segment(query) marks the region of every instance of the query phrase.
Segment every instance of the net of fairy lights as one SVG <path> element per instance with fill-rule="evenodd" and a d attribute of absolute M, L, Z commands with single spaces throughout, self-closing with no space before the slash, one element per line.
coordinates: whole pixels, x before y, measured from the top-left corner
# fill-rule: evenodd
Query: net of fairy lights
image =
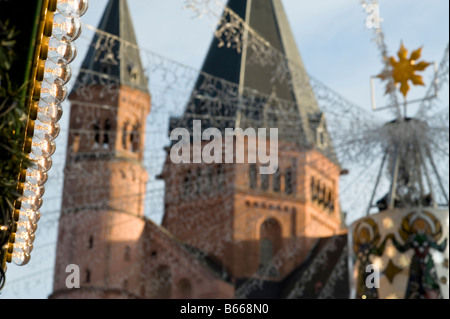
<path fill-rule="evenodd" d="M 38 221 L 41 215 L 39 210 L 43 203 L 42 198 L 52 161 L 51 157 L 56 150 L 55 141 L 60 131 L 59 121 L 63 112 L 61 104 L 65 99 L 67 94 L 66 85 L 71 78 L 71 70 L 70 63 L 76 58 L 76 48 L 74 41 L 81 35 L 81 25 L 80 18 L 86 11 L 88 7 L 88 0 L 51 0 L 44 3 L 45 18 L 41 17 L 42 35 L 38 42 L 37 60 L 34 67 L 33 76 L 34 81 L 30 101 L 28 125 L 25 140 L 25 149 L 30 163 L 27 167 L 23 167 L 19 177 L 18 191 L 22 196 L 15 202 L 14 223 L 7 254 L 7 261 L 23 267 L 29 262 Z"/>

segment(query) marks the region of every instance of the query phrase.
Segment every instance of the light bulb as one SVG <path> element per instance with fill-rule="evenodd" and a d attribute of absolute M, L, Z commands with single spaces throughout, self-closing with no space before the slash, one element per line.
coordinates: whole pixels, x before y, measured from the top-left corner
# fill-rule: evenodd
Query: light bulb
<path fill-rule="evenodd" d="M 37 228 L 37 224 L 29 221 L 19 221 L 17 224 L 17 228 L 16 233 L 22 233 L 26 232 L 32 234 L 36 232 Z"/>
<path fill-rule="evenodd" d="M 12 262 L 17 265 L 19 266 L 23 266 L 27 264 L 30 260 L 30 254 L 26 253 L 14 253 L 13 251 L 12 258 Z"/>
<path fill-rule="evenodd" d="M 45 187 L 43 186 L 32 185 L 28 183 L 24 183 L 24 185 L 23 196 L 27 198 L 34 197 L 40 198 L 44 195 L 45 191 Z"/>
<path fill-rule="evenodd" d="M 66 16 L 80 17 L 80 16 L 84 15 L 88 8 L 88 0 L 59 0 L 57 4 L 57 10 L 62 14 Z"/>
<path fill-rule="evenodd" d="M 53 24 L 52 35 L 57 39 L 61 41 L 65 36 L 70 41 L 74 41 L 80 36 L 81 32 L 81 25 L 79 19 L 76 17 L 67 17 L 58 13 L 54 15 Z"/>
<path fill-rule="evenodd" d="M 38 210 L 42 206 L 43 202 L 42 198 L 34 197 L 23 197 L 21 201 L 21 207 L 22 207 L 27 210 Z"/>
<path fill-rule="evenodd" d="M 38 104 L 38 106 L 37 119 L 44 123 L 48 123 L 57 122 L 58 120 L 60 105 L 55 103 L 48 103 L 42 100 L 40 100 Z"/>
<path fill-rule="evenodd" d="M 56 103 L 54 104 L 62 103 L 65 99 L 67 95 L 66 89 L 64 85 L 52 84 L 48 83 L 47 81 L 43 81 L 41 85 L 41 95 L 40 97 L 42 101 L 49 103 Z"/>
<path fill-rule="evenodd" d="M 77 56 L 77 52 L 75 44 L 71 42 L 69 38 L 65 36 L 61 36 L 59 41 L 53 36 L 49 39 L 48 52 L 48 58 L 51 59 L 59 57 L 64 59 L 67 63 L 71 63 L 75 58 Z"/>
<path fill-rule="evenodd" d="M 36 156 L 47 157 L 51 156 L 55 152 L 56 148 L 54 141 L 45 140 L 41 140 L 41 139 L 35 136 L 34 138 L 33 136 L 31 150 Z"/>
<path fill-rule="evenodd" d="M 19 212 L 19 222 L 26 222 L 28 221 L 35 224 L 40 220 L 41 214 L 39 210 L 36 211 L 32 210 L 26 210 L 22 208 L 21 209 Z"/>
<path fill-rule="evenodd" d="M 41 140 L 53 140 L 59 135 L 60 131 L 60 126 L 59 124 L 55 122 L 51 123 L 45 123 L 39 120 L 35 120 L 34 131 L 34 137 L 35 137 Z"/>
<path fill-rule="evenodd" d="M 52 58 L 48 58 L 45 63 L 44 70 L 44 80 L 50 84 L 65 85 L 70 80 L 71 76 L 71 69 L 66 60 L 60 57 L 56 57 Z"/>
<path fill-rule="evenodd" d="M 61 105 L 59 104 L 56 105 L 57 109 L 56 118 L 56 122 L 60 122 L 59 121 L 61 118 L 63 114 L 63 110 Z"/>
<path fill-rule="evenodd" d="M 34 241 L 35 239 L 35 235 L 34 233 L 26 232 L 15 233 L 15 239 L 14 243 L 17 244 L 31 245 Z"/>
<path fill-rule="evenodd" d="M 32 168 L 38 170 L 42 172 L 47 172 L 52 166 L 52 158 L 50 157 L 41 157 L 37 156 L 33 153 L 30 153 L 28 156 Z"/>
<path fill-rule="evenodd" d="M 33 185 L 37 185 L 41 186 L 45 184 L 48 178 L 48 177 L 47 173 L 31 168 L 28 168 L 26 172 L 26 182 L 27 182 Z"/>
<path fill-rule="evenodd" d="M 32 251 L 34 247 L 33 244 L 15 243 L 13 246 L 13 254 L 15 253 L 17 254 L 26 253 L 30 254 Z"/>

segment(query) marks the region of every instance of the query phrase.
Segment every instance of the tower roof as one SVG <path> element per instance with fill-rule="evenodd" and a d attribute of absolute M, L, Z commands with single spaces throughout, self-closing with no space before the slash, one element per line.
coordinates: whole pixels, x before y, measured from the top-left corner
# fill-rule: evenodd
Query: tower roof
<path fill-rule="evenodd" d="M 148 92 L 147 79 L 143 69 L 132 21 L 128 6 L 127 0 L 109 0 L 97 29 L 113 35 L 119 37 L 121 41 L 96 33 L 91 43 L 87 54 L 82 64 L 82 70 L 89 70 L 93 74 L 102 74 L 113 78 L 121 84 L 125 85 Z M 75 84 L 75 88 L 82 83 L 83 85 L 92 84 L 98 84 L 98 77 L 94 75 L 85 76 L 82 71 Z"/>
<path fill-rule="evenodd" d="M 243 37 L 242 49 L 240 53 L 236 48 L 219 45 L 220 41 L 215 36 L 205 60 L 191 99 L 182 118 L 171 120 L 171 127 L 182 127 L 191 128 L 191 119 L 202 119 L 202 126 L 205 121 L 211 126 L 220 128 L 249 127 L 257 128 L 264 127 L 279 127 L 279 138 L 297 143 L 302 147 L 310 148 L 318 144 L 317 130 L 322 126 L 322 130 L 327 134 L 325 119 L 318 106 L 287 18 L 281 0 L 228 0 L 228 7 L 241 17 L 256 33 L 269 42 L 274 49 L 286 57 L 285 61 L 288 71 L 285 78 L 281 81 L 274 81 L 274 72 L 280 66 L 278 62 L 274 63 L 270 61 L 254 61 L 255 52 L 249 37 Z M 205 83 L 209 81 L 208 74 L 236 84 L 236 88 L 239 98 L 235 99 L 218 96 Z M 335 160 L 334 150 L 329 142 L 329 146 L 321 149 L 327 156 Z M 204 102 L 215 98 L 221 102 L 216 104 Z M 271 115 L 276 117 L 276 125 L 268 120 Z M 216 81 L 213 85 L 219 89 L 224 87 Z M 255 98 L 255 92 L 264 95 Z M 205 120 L 205 114 L 211 115 Z"/>

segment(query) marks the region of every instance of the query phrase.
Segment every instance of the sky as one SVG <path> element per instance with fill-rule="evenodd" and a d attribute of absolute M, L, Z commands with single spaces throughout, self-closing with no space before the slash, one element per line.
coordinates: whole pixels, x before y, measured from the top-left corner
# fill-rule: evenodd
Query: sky
<path fill-rule="evenodd" d="M 391 116 L 388 112 L 372 112 L 370 108 L 370 93 L 369 78 L 381 72 L 382 65 L 378 49 L 373 40 L 373 30 L 366 28 L 365 23 L 366 15 L 358 0 L 283 0 L 283 4 L 306 69 L 309 74 L 380 120 L 389 120 Z M 128 0 L 129 5 L 139 46 L 170 59 L 195 68 L 200 69 L 213 36 L 213 32 L 216 21 L 208 17 L 196 18 L 194 12 L 183 8 L 185 2 L 181 0 Z M 36 236 L 35 248 L 30 263 L 24 267 L 10 265 L 7 274 L 7 285 L 1 293 L 0 298 L 46 298 L 52 292 L 54 259 L 58 217 L 61 201 L 64 161 L 67 133 L 69 106 L 65 104 L 66 111 L 61 122 L 62 133 L 57 140 L 57 151 L 53 157 L 54 165 L 51 171 L 43 206 L 41 210 L 43 215 Z M 449 0 L 379 0 L 383 29 L 387 46 L 391 55 L 397 52 L 402 41 L 408 49 L 413 50 L 423 46 L 422 58 L 428 61 L 441 61 L 449 39 Z M 97 27 L 107 0 L 90 0 L 90 7 L 81 22 Z M 77 42 L 78 56 L 72 67 L 75 77 L 85 54 L 93 32 L 86 31 Z M 448 107 L 448 86 L 441 97 L 443 106 Z M 377 89 L 377 100 L 381 105 L 385 102 L 381 94 L 382 88 L 381 83 Z M 424 96 L 425 88 L 416 88 L 411 96 Z M 426 72 L 423 77 L 428 84 L 432 75 L 431 72 Z"/>

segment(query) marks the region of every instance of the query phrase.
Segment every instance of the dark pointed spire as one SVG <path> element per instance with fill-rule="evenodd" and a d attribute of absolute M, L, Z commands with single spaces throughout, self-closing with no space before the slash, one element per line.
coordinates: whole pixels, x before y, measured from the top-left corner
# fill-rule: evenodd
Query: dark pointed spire
<path fill-rule="evenodd" d="M 202 119 L 202 126 L 208 125 L 222 129 L 226 127 L 265 127 L 270 123 L 272 127 L 278 127 L 280 138 L 294 142 L 305 148 L 317 147 L 327 155 L 332 161 L 336 161 L 334 151 L 326 129 L 325 119 L 319 108 L 284 10 L 280 0 L 229 0 L 227 6 L 237 14 L 254 30 L 278 51 L 286 57 L 288 72 L 285 79 L 281 81 L 273 81 L 273 74 L 278 65 L 265 65 L 251 60 L 254 55 L 253 48 L 244 39 L 241 52 L 232 47 L 220 46 L 218 38 L 214 38 L 204 62 L 202 69 L 202 73 L 197 80 L 191 100 L 186 109 L 184 116 L 179 119 L 172 119 L 170 127 L 178 127 L 183 126 L 189 129 L 191 125 L 192 119 Z M 236 84 L 239 97 L 229 104 L 225 101 L 212 90 L 210 83 L 206 86 L 207 77 L 206 73 Z M 256 109 L 250 105 L 256 91 L 261 93 L 265 96 L 256 99 L 261 109 Z M 293 105 L 286 116 L 285 105 Z M 274 116 L 277 124 L 273 126 L 273 121 L 267 118 Z M 213 86 L 220 88 L 221 84 L 214 83 Z M 275 117 L 285 112 L 282 118 Z M 213 100 L 222 101 L 215 104 Z M 325 138 L 330 143 L 324 143 Z M 249 94 L 252 98 L 246 99 Z M 204 114 L 208 116 L 206 120 Z"/>
<path fill-rule="evenodd" d="M 148 93 L 147 79 L 143 69 L 132 21 L 127 2 L 127 0 L 109 0 L 97 29 L 115 36 L 111 37 L 96 33 L 91 43 L 87 54 L 82 64 L 82 70 L 87 70 L 110 76 L 117 80 L 120 84 L 139 89 Z M 92 78 L 93 84 L 96 84 L 96 76 L 90 76 L 87 78 Z M 89 84 L 84 77 L 83 85 Z M 116 37 L 120 38 L 119 42 Z"/>

